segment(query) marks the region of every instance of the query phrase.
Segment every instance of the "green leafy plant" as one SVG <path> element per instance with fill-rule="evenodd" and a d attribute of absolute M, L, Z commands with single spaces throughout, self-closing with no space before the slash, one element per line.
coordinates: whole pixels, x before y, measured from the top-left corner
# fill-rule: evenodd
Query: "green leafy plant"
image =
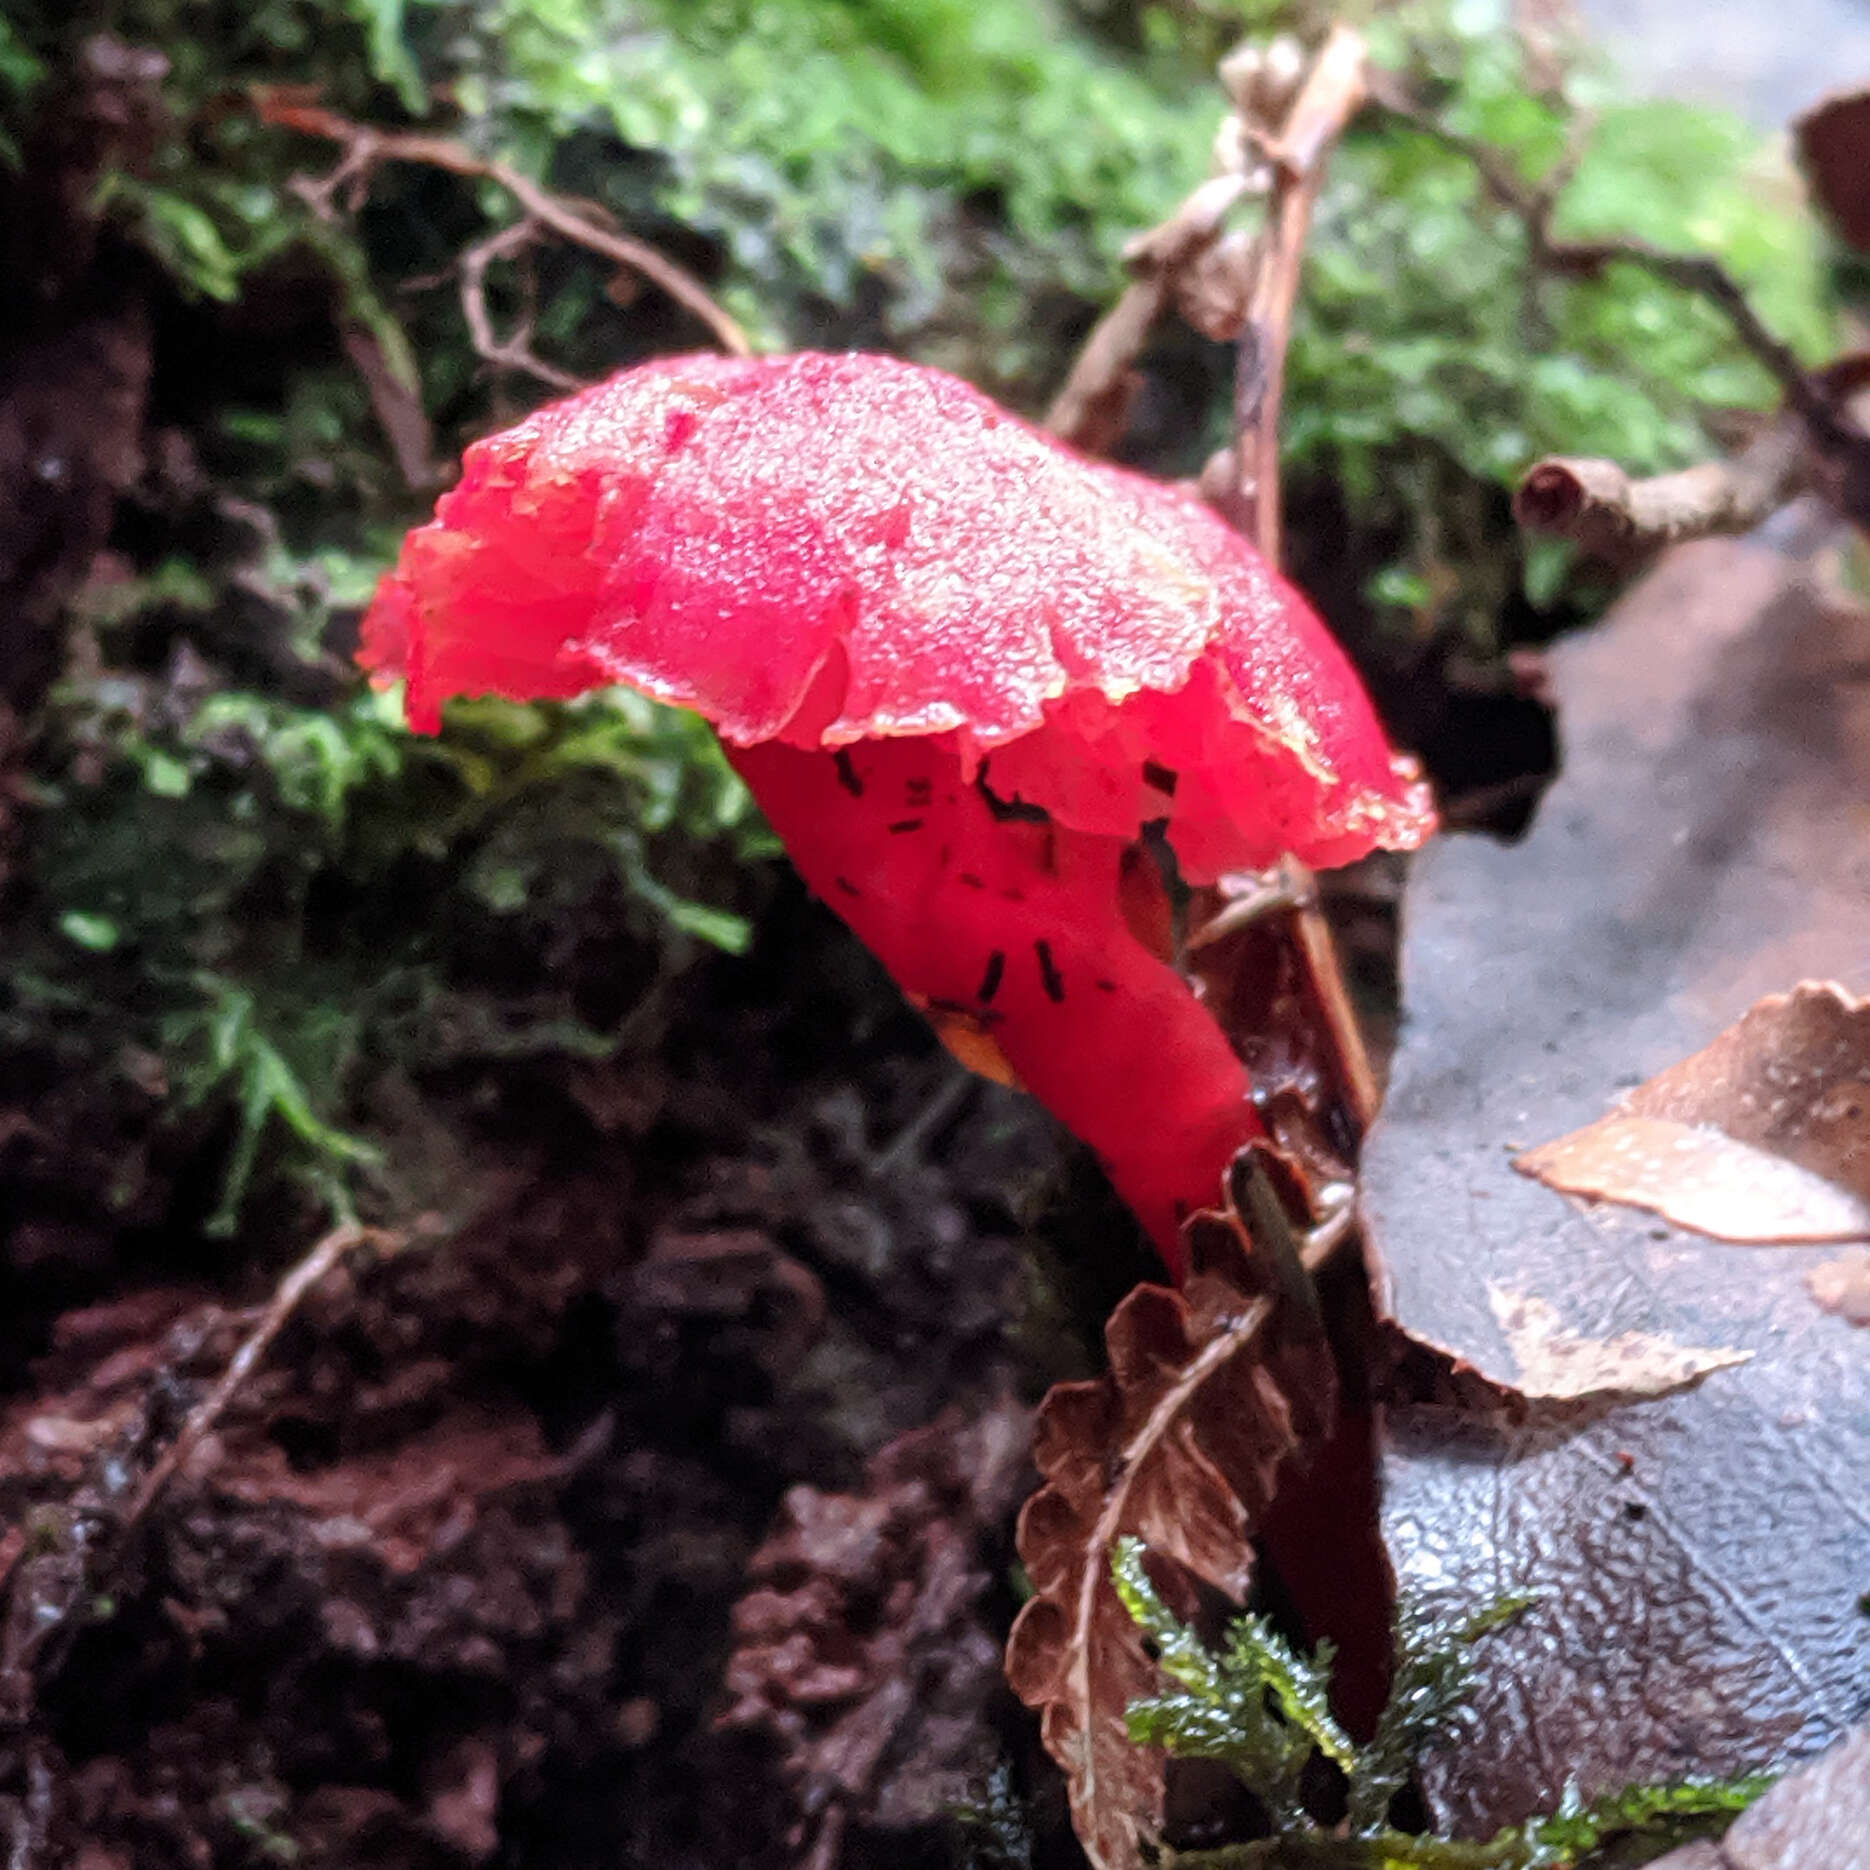
<path fill-rule="evenodd" d="M 1380 1870 L 1411 1864 L 1430 1870 L 1560 1870 L 1621 1836 L 1674 1840 L 1717 1828 L 1766 1790 L 1768 1779 L 1633 1788 L 1585 1806 L 1581 1801 L 1480 1842 L 1441 1839 L 1397 1831 L 1390 1822 L 1393 1800 L 1406 1786 L 1421 1747 L 1464 1700 L 1470 1686 L 1472 1645 L 1526 1609 L 1524 1601 L 1505 1601 L 1458 1621 L 1408 1607 L 1400 1618 L 1391 1694 L 1370 1743 L 1359 1747 L 1341 1726 L 1328 1705 L 1332 1653 L 1326 1644 L 1308 1657 L 1297 1654 L 1262 1615 L 1232 1619 L 1219 1649 L 1211 1649 L 1170 1610 L 1149 1576 L 1140 1540 L 1118 1541 L 1111 1554 L 1112 1579 L 1128 1613 L 1147 1637 L 1173 1691 L 1131 1704 L 1126 1716 L 1132 1740 L 1182 1759 L 1212 1760 L 1228 1768 L 1261 1805 L 1272 1835 L 1237 1845 L 1165 1854 L 1165 1861 L 1184 1867 L 1315 1866 L 1319 1870 Z M 1342 1824 L 1321 1824 L 1307 1808 L 1307 1772 L 1317 1758 L 1343 1774 L 1348 1796 Z"/>

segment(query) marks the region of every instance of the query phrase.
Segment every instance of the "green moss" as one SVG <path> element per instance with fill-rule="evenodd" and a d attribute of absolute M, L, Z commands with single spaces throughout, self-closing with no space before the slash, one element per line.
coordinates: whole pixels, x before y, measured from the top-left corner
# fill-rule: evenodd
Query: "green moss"
<path fill-rule="evenodd" d="M 1634 1787 L 1590 1803 L 1578 1801 L 1483 1841 L 1452 1840 L 1400 1832 L 1389 1823 L 1392 1801 L 1408 1782 L 1416 1757 L 1467 1697 L 1472 1679 L 1472 1646 L 1527 1608 L 1523 1600 L 1506 1600 L 1475 1617 L 1451 1621 L 1420 1606 L 1405 1606 L 1399 1618 L 1391 1693 L 1371 1742 L 1359 1748 L 1338 1724 L 1329 1706 L 1332 1654 L 1327 1645 L 1308 1656 L 1295 1652 L 1264 1617 L 1250 1614 L 1231 1620 L 1220 1647 L 1211 1649 L 1169 1610 L 1149 1578 L 1140 1541 L 1124 1538 L 1112 1550 L 1114 1586 L 1172 1686 L 1167 1694 L 1131 1704 L 1127 1719 L 1132 1740 L 1179 1758 L 1218 1761 L 1254 1796 L 1272 1835 L 1244 1844 L 1165 1854 L 1164 1862 L 1195 1870 L 1386 1870 L 1409 1864 L 1427 1870 L 1562 1870 L 1610 1844 L 1647 1843 L 1653 1853 L 1686 1838 L 1716 1832 L 1768 1788 L 1769 1778 Z M 1341 1772 L 1347 1795 L 1343 1823 L 1321 1824 L 1308 1807 L 1308 1768 L 1318 1758 Z"/>

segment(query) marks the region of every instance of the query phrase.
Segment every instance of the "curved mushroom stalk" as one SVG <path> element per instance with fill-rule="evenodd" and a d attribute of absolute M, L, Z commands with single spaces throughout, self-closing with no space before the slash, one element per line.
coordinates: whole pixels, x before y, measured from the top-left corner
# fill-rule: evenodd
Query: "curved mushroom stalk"
<path fill-rule="evenodd" d="M 1227 1163 L 1244 1143 L 1261 1132 L 1245 1068 L 1181 976 L 1137 939 L 1124 912 L 1121 879 L 1126 841 L 1010 812 L 978 782 L 968 783 L 952 735 L 860 743 L 834 754 L 771 742 L 728 751 L 801 873 L 942 1027 L 972 1029 L 987 1037 L 1022 1085 L 1097 1153 L 1118 1192 L 1139 1217 L 1178 1280 L 1183 1272 L 1180 1224 L 1191 1211 L 1216 1204 Z"/>

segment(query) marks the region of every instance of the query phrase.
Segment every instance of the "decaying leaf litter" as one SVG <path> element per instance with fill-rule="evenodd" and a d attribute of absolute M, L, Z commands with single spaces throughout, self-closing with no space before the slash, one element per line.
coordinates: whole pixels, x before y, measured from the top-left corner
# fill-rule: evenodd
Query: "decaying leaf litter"
<path fill-rule="evenodd" d="M 1861 1456 L 1870 1372 L 1861 1335 L 1818 1306 L 1807 1283 L 1830 1249 L 1717 1241 L 1622 1204 L 1571 1199 L 1521 1172 L 1526 1148 L 1588 1121 L 1658 1071 L 1692 1078 L 1703 1044 L 1789 982 L 1861 980 L 1870 916 L 1859 867 L 1838 859 L 1870 774 L 1856 672 L 1870 643 L 1870 613 L 1818 587 L 1806 567 L 1761 542 L 1706 541 L 1668 560 L 1595 632 L 1552 653 L 1567 760 L 1519 844 L 1449 837 L 1412 877 L 1404 945 L 1405 1024 L 1386 1107 L 1364 1157 L 1364 1208 L 1387 1307 L 1405 1330 L 1507 1387 L 1530 1375 L 1527 1344 L 1508 1328 L 1533 1305 L 1582 1343 L 1659 1348 L 1654 1384 L 1627 1382 L 1607 1355 L 1595 1408 L 1589 1391 L 1491 1423 L 1454 1420 L 1434 1401 L 1392 1412 L 1385 1527 L 1405 1590 L 1533 1593 L 1537 1605 L 1483 1650 L 1480 1694 L 1427 1772 L 1441 1808 L 1480 1829 L 1552 1803 L 1574 1777 L 1592 1792 L 1615 1780 L 1743 1771 L 1767 1748 L 1818 1752 L 1865 1718 L 1870 1629 L 1861 1608 L 1870 1520 Z M 1803 989 L 1777 1008 L 1843 1009 L 1829 990 Z"/>
<path fill-rule="evenodd" d="M 108 1627 L 112 1592 L 126 1580 L 140 1590 L 138 1553 L 130 1572 L 119 1575 L 110 1532 L 114 1521 L 132 1528 L 174 1476 L 269 1518 L 287 1503 L 304 1517 L 313 1545 L 344 1551 L 343 1508 L 364 1495 L 377 1499 L 369 1527 L 388 1571 L 442 1584 L 459 1610 L 465 1598 L 447 1568 L 464 1554 L 499 1563 L 502 1545 L 520 1549 L 510 1512 L 544 1527 L 526 1589 L 548 1594 L 552 1608 L 542 1620 L 521 1591 L 509 1618 L 470 1616 L 455 1668 L 470 1678 L 493 1659 L 486 1642 L 535 1640 L 541 1631 L 570 1632 L 582 1616 L 580 1563 L 552 1521 L 559 1493 L 597 1475 L 623 1499 L 625 1525 L 657 1518 L 643 1452 L 659 1445 L 657 1424 L 598 1415 L 562 1447 L 548 1448 L 533 1423 L 528 1396 L 567 1344 L 578 1345 L 577 1325 L 566 1320 L 584 1274 L 545 1254 L 539 1369 L 529 1378 L 503 1367 L 499 1376 L 521 1403 L 458 1419 L 445 1400 L 458 1343 L 425 1364 L 395 1325 L 402 1305 L 428 1302 L 456 1275 L 393 1271 L 378 1296 L 389 1300 L 378 1354 L 388 1375 L 381 1394 L 367 1394 L 350 1424 L 329 1383 L 320 1401 L 289 1401 L 283 1413 L 269 1414 L 284 1369 L 267 1381 L 258 1359 L 293 1309 L 287 1304 L 248 1319 L 212 1319 L 208 1336 L 171 1342 L 163 1358 L 175 1370 L 198 1370 L 201 1381 L 232 1370 L 244 1380 L 219 1401 L 211 1387 L 187 1416 L 172 1407 L 166 1420 L 144 1419 L 137 1386 L 152 1372 L 147 1346 L 194 1302 L 183 1292 L 142 1311 L 72 1323 L 63 1346 L 73 1361 L 70 1408 L 26 1417 L 20 1470 L 54 1495 L 78 1481 L 77 1518 L 38 1520 L 31 1540 L 10 1555 L 30 1589 L 16 1597 L 51 1627 L 61 1646 L 84 1643 L 83 1605 Z M 756 1588 L 742 1615 L 745 1682 L 759 1687 L 747 1713 L 753 1730 L 770 1729 L 795 1746 L 793 1770 L 801 1797 L 833 1818 L 811 1833 L 811 1849 L 833 1862 L 848 1830 L 876 1819 L 892 1801 L 926 1819 L 960 1762 L 978 1762 L 978 1714 L 951 1711 L 965 1732 L 924 1735 L 880 1717 L 919 1691 L 940 1696 L 932 1684 L 945 1667 L 945 1631 L 965 1632 L 991 1577 L 978 1556 L 992 1539 L 989 1463 L 973 1476 L 987 1486 L 974 1505 L 962 1502 L 968 1486 L 945 1466 L 976 1432 L 951 1423 L 897 1446 L 849 1496 L 799 1497 L 751 1562 Z M 772 1161 L 760 1160 L 741 1194 L 724 1196 L 718 1177 L 702 1197 L 691 1193 L 645 1257 L 617 1256 L 630 1267 L 621 1289 L 656 1329 L 617 1337 L 626 1373 L 653 1383 L 670 1331 L 728 1332 L 720 1363 L 752 1373 L 756 1385 L 781 1381 L 825 1328 L 830 1309 L 819 1277 L 775 1241 L 769 1229 Z M 1528 1279 L 1486 1288 L 1495 1323 L 1513 1352 L 1513 1368 L 1493 1384 L 1462 1384 L 1459 1370 L 1415 1371 L 1424 1391 L 1481 1396 L 1503 1416 L 1538 1425 L 1542 1398 L 1557 1423 L 1568 1406 L 1589 1414 L 1600 1404 L 1664 1390 L 1705 1378 L 1701 1392 L 1727 1379 L 1750 1351 L 1709 1338 L 1684 1338 L 1613 1321 L 1587 1332 Z M 480 1862 L 500 1847 L 502 1802 L 521 1788 L 538 1739 L 525 1731 L 532 1709 L 514 1729 L 496 1713 L 485 1728 L 465 1734 L 418 1721 L 421 1791 L 413 1800 L 362 1786 L 293 1812 L 292 1833 L 314 1851 L 356 1854 L 362 1839 L 402 1861 L 408 1853 L 437 1850 Z M 116 1825 L 116 1838 L 209 1852 L 245 1848 L 232 1840 L 279 1838 L 304 1761 L 281 1764 L 260 1751 L 244 1755 L 222 1726 L 211 1744 L 239 1781 L 218 1810 L 219 1831 L 206 1836 L 162 1808 L 164 1778 L 192 1742 L 181 1732 L 148 1788 L 140 1790 L 99 1772 L 65 1790 L 55 1784 L 43 1741 L 32 1741 L 25 1765 L 26 1797 L 6 1812 L 14 1839 L 30 1853 L 77 1828 Z M 1291 1123 L 1281 1136 L 1291 1154 L 1277 1160 L 1295 1198 L 1291 1227 L 1314 1224 L 1320 1251 L 1342 1242 L 1345 1211 L 1337 1194 L 1345 1139 L 1333 1098 L 1345 1098 L 1358 1119 L 1367 1108 L 1358 1061 L 1344 1056 L 1342 995 L 1301 971 L 1292 998 L 1311 1028 L 1289 1056 Z M 1183 1462 L 1198 1452 L 1212 1474 L 1255 1477 L 1247 1492 L 1266 1493 L 1272 1480 L 1266 1452 L 1217 1466 L 1200 1441 L 1274 1425 L 1282 1408 L 1290 1422 L 1318 1421 L 1328 1384 L 1320 1373 L 1294 1405 L 1273 1380 L 1275 1311 L 1258 1287 L 1265 1269 L 1222 1282 L 1232 1297 L 1208 1306 L 1205 1326 L 1260 1392 L 1254 1408 L 1203 1419 L 1198 1410 L 1170 1409 L 1154 1427 L 1155 1435 L 1192 1436 Z M 838 1648 L 840 1623 L 868 1613 L 857 1601 L 838 1604 L 797 1574 L 819 1568 L 831 1578 L 852 1550 L 839 1527 L 855 1531 L 860 1547 L 875 1524 L 895 1557 L 880 1568 L 893 1605 L 863 1664 L 816 1676 L 760 1659 L 762 1637 Z M 328 1652 L 360 1667 L 385 1659 L 409 1667 L 433 1634 L 416 1592 L 411 1622 L 373 1601 L 381 1589 L 365 1564 L 341 1610 L 320 1573 L 308 1596 L 326 1599 L 321 1613 Z M 1200 316 L 1224 324 L 1229 315 L 1250 317 L 1243 408 L 1277 410 L 1277 379 L 1296 275 L 1296 243 L 1288 231 L 1284 264 L 1260 275 L 1264 290 L 1220 292 Z M 1207 1519 L 1143 1516 L 1165 1556 L 1191 1561 L 1189 1570 L 1238 1594 L 1249 1580 L 1238 1505 Z M 194 1654 L 213 1649 L 218 1633 L 242 1629 L 254 1606 L 237 1604 L 216 1623 L 205 1573 L 170 1550 L 175 1629 Z M 843 1268 L 839 1298 L 849 1301 L 849 1275 L 866 1266 L 860 1221 L 836 1195 L 821 1209 L 816 1195 L 793 1223 L 815 1239 L 806 1262 Z M 1161 1766 L 1133 1747 L 1144 1777 L 1130 1806 L 1083 1802 L 1095 1839 L 1100 1818 L 1119 1826 L 1115 1852 L 1128 1851 L 1157 1824 Z M 601 1132 L 636 1139 L 662 1119 L 624 1086 L 586 1083 L 576 1102 Z M 504 1311 L 527 1283 L 501 1271 L 499 1227 L 491 1253 L 466 1257 L 463 1316 L 489 1329 L 488 1304 Z M 654 1693 L 627 1699 L 595 1748 L 640 1752 L 681 1697 Z M 339 1341 L 353 1328 L 344 1314 L 356 1278 L 375 1288 L 378 1270 L 362 1262 L 305 1297 L 307 1319 L 317 1333 L 321 1308 Z M 809 1120 L 823 1143 L 820 1162 L 863 1165 L 866 1145 L 833 1095 Z M 1244 512 L 1265 530 L 1268 487 L 1245 444 L 1215 471 L 1250 497 Z M 127 1449 L 155 1455 L 136 1491 L 119 1500 L 84 1490 Z M 1302 241 L 1307 177 L 1301 164 L 1280 167 L 1274 220 Z M 618 1250 L 605 1225 L 590 1230 L 586 1214 L 526 1216 L 524 1231 L 538 1240 L 557 1240 L 559 1227 L 584 1225 L 600 1259 Z M 1277 913 L 1306 931 L 1314 914 L 1305 878 L 1274 894 Z M 891 1318 L 952 1309 L 956 1295 L 894 1295 L 883 1309 Z M 972 1310 L 989 1345 L 1005 1280 L 974 1286 Z M 307 1480 L 295 1479 L 294 1468 L 323 1437 L 355 1438 L 362 1439 L 334 1465 L 314 1455 Z M 10 1652 L 11 1688 L 31 1699 L 38 1653 L 16 1645 Z M 759 1516 L 742 1514 L 740 1538 L 728 1537 L 715 1576 L 724 1582 L 746 1554 L 745 1531 Z M 1184 1301 L 1144 1288 L 1123 1313 L 1178 1312 Z M 1073 1564 L 1095 1593 L 1103 1588 L 1099 1554 L 1082 1540 Z M 584 1683 L 594 1709 L 604 1698 L 605 1659 L 584 1654 Z M 979 1709 L 992 1691 L 977 1667 L 959 1690 L 960 1704 Z M 952 1225 L 935 1225 L 928 1236 L 937 1262 L 957 1245 Z M 360 1733 L 383 1730 L 367 1690 L 358 1696 Z M 243 1460 L 242 1425 L 258 1415 L 268 1432 Z M 149 1666 L 159 1671 L 177 1638 L 162 1634 L 148 1650 Z M 368 1444 L 383 1433 L 400 1442 L 390 1459 L 375 1463 Z M 1097 1711 L 1107 1729 L 1124 1714 L 1113 1688 Z M 1004 1375 L 991 1351 L 979 1393 L 984 1401 Z M 1098 1474 L 1088 1470 L 1076 1481 L 1088 1504 L 1099 1502 Z M 801 1164 L 783 1145 L 771 1145 L 784 1165 L 779 1179 L 797 1175 Z M 1344 74 L 1343 39 L 1318 69 Z M 818 1710 L 799 1724 L 787 1703 L 793 1695 Z M 1144 1658 L 1132 1631 L 1117 1634 L 1135 1664 Z M 661 1444 L 678 1458 L 682 1440 L 663 1423 Z M 419 1420 L 440 1406 L 442 1418 L 409 1433 L 409 1411 Z M 979 1649 L 978 1634 L 962 1634 L 952 1656 Z M 743 1412 L 727 1434 L 761 1433 Z M 1328 1216 L 1306 1204 L 1327 1183 Z M 916 1166 L 918 1151 L 892 1154 L 893 1167 Z M 1492 1426 L 1486 1408 L 1456 1432 Z M 563 1756 L 566 1736 L 547 1734 L 546 1749 Z M 942 1372 L 929 1370 L 922 1393 L 940 1390 Z M 84 1731 L 68 1717 L 55 1745 Z M 325 1273 L 338 1255 L 335 1250 L 306 1266 Z M 1248 431 L 1254 444 L 1265 443 L 1274 423 Z M 926 1662 L 918 1661 L 917 1635 L 933 1641 Z M 928 1489 L 947 1504 L 926 1518 Z M 815 1544 L 806 1527 L 814 1515 L 826 1536 Z M 484 1550 L 475 1544 L 476 1527 L 493 1529 Z M 1224 259 L 1208 286 L 1227 286 Z M 1271 1435 L 1269 1448 L 1292 1436 L 1289 1427 Z M 840 1734 L 840 1714 L 854 1715 L 847 1737 Z M 978 1419 L 983 1428 L 997 1419 L 990 1405 Z M 488 1679 L 512 1668 L 511 1652 Z M 93 1542 L 91 1513 L 106 1536 Z M 585 1191 L 600 1203 L 600 1178 Z M 516 1171 L 522 1186 L 536 1162 Z M 1334 1133 L 1321 1142 L 1306 1126 Z M 886 1732 L 858 1735 L 866 1722 Z M 300 1536 L 288 1523 L 286 1545 Z M 1489 1671 L 1497 1658 L 1482 1650 Z"/>

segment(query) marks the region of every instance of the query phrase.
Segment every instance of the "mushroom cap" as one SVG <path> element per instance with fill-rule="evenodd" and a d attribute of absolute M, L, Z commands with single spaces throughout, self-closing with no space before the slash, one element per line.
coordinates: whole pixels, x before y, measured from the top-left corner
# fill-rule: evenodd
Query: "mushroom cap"
<path fill-rule="evenodd" d="M 762 358 L 674 357 L 631 369 L 472 446 L 432 522 L 410 534 L 365 623 L 362 660 L 382 677 L 405 676 L 411 724 L 433 730 L 444 698 L 465 691 L 544 699 L 620 682 L 704 713 L 730 743 L 838 748 L 875 737 L 949 735 L 970 774 L 990 758 L 993 793 L 1039 805 L 1073 828 L 1126 836 L 1163 817 L 1191 881 L 1293 854 L 1319 865 L 1420 842 L 1433 823 L 1425 788 L 1391 751 L 1353 669 L 1317 617 L 1236 532 L 1189 494 L 1078 456 L 951 375 L 879 356 L 805 354 Z"/>

